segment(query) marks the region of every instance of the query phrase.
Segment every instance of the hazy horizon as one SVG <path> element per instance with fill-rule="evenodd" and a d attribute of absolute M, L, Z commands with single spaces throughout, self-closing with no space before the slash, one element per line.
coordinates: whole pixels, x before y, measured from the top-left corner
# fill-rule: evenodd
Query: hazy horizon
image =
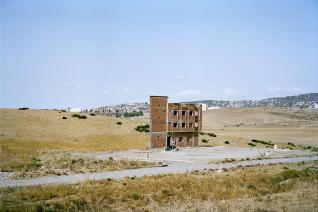
<path fill-rule="evenodd" d="M 310 93 L 318 93 L 318 2 L 297 0 L 257 1 L 240 0 L 236 1 L 107 1 L 94 0 L 90 1 L 78 0 L 53 1 L 47 0 L 2 0 L 0 4 L 1 19 L 0 46 L 0 108 L 28 107 L 33 108 L 59 108 L 74 107 L 87 108 L 124 103 L 149 101 L 149 95 L 169 95 L 169 101 L 222 100 L 258 100 L 267 98 L 289 96 Z"/>

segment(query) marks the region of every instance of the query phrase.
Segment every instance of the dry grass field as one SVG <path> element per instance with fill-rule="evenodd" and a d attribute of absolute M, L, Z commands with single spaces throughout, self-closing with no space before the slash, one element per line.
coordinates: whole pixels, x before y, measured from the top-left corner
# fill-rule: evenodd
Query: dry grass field
<path fill-rule="evenodd" d="M 37 162 L 33 158 L 39 158 L 49 154 L 55 151 L 69 152 L 70 151 L 109 151 L 129 149 L 141 149 L 147 147 L 148 138 L 148 134 L 138 132 L 134 129 L 137 125 L 147 123 L 149 120 L 142 118 L 118 118 L 103 116 L 92 116 L 86 113 L 87 119 L 80 119 L 72 116 L 72 113 L 54 110 L 32 110 L 0 109 L 0 170 L 24 170 L 27 168 L 37 167 Z M 318 111 L 283 108 L 249 108 L 247 109 L 223 109 L 204 112 L 203 117 L 203 131 L 216 134 L 216 138 L 206 135 L 202 135 L 200 141 L 204 138 L 209 141 L 206 143 L 200 142 L 200 146 L 212 146 L 225 145 L 249 147 L 248 143 L 251 143 L 251 139 L 257 139 L 276 144 L 280 147 L 297 148 L 303 148 L 307 146 L 318 146 Z M 289 142 L 295 144 L 295 147 L 287 144 Z M 265 145 L 259 144 L 255 146 L 265 147 Z M 121 125 L 116 123 L 121 121 Z"/>
<path fill-rule="evenodd" d="M 226 170 L 222 173 L 210 172 L 197 172 L 179 175 L 161 175 L 139 178 L 132 178 L 116 181 L 110 179 L 99 181 L 88 181 L 84 183 L 73 185 L 56 185 L 0 189 L 0 211 L 123 211 L 318 211 L 318 162 L 309 163 L 261 166 Z"/>
<path fill-rule="evenodd" d="M 317 162 L 308 163 L 262 166 L 226 170 L 222 173 L 210 172 L 198 172 L 175 175 L 171 174 L 119 180 L 111 180 L 91 181 L 73 185 L 51 185 L 0 189 L 0 211 L 144 211 L 279 211 L 318 211 L 318 166 Z M 141 149 L 147 147 L 148 134 L 138 132 L 134 129 L 137 125 L 147 123 L 148 119 L 140 118 L 132 118 L 128 119 L 103 116 L 92 116 L 86 113 L 87 119 L 74 118 L 71 113 L 54 110 L 32 110 L 0 109 L 0 167 L 2 171 L 14 171 L 18 173 L 17 177 L 27 177 L 51 174 L 57 175 L 129 168 L 137 168 L 161 165 L 156 163 L 120 161 L 114 161 L 110 158 L 104 161 L 98 161 L 87 158 L 69 158 L 69 152 L 90 151 L 109 151 L 129 149 Z M 248 147 L 252 139 L 256 139 L 285 147 L 302 149 L 307 146 L 318 146 L 318 111 L 298 110 L 282 108 L 251 108 L 247 109 L 222 109 L 205 112 L 203 118 L 204 133 L 214 133 L 216 137 L 207 134 L 201 135 L 200 141 L 203 137 L 209 142 L 199 144 L 203 146 L 211 146 L 224 145 Z M 268 146 L 261 143 L 254 143 L 258 148 Z M 42 170 L 43 166 L 47 168 Z"/>
<path fill-rule="evenodd" d="M 228 141 L 231 145 L 247 147 L 252 138 L 265 141 L 270 141 L 280 147 L 288 147 L 287 143 L 290 142 L 296 145 L 309 146 L 318 146 L 318 110 L 297 109 L 287 108 L 243 108 L 241 109 L 223 109 L 207 111 L 203 113 L 203 131 L 216 133 L 217 137 L 213 138 L 208 136 L 203 137 L 209 139 L 209 143 L 201 143 L 201 145 L 209 146 L 226 145 L 224 141 Z"/>
<path fill-rule="evenodd" d="M 87 119 L 80 119 L 72 116 L 72 113 L 53 110 L 28 110 L 6 109 L 0 109 L 0 170 L 19 170 L 28 167 L 36 166 L 36 162 L 33 158 L 38 158 L 45 154 L 56 151 L 107 151 L 129 149 L 139 149 L 147 147 L 147 134 L 138 132 L 134 128 L 139 124 L 145 123 L 142 121 L 117 118 L 102 116 L 92 116 L 86 113 Z M 117 122 L 123 123 L 119 126 Z M 64 116 L 68 119 L 63 119 Z"/>

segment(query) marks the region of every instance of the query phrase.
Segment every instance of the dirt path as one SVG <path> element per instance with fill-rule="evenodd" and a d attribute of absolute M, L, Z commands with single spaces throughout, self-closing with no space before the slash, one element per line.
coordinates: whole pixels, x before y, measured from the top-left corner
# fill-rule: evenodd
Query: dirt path
<path fill-rule="evenodd" d="M 226 168 L 234 168 L 239 166 L 262 165 L 274 164 L 283 163 L 295 163 L 318 160 L 318 156 L 311 157 L 284 158 L 275 159 L 256 160 L 217 164 L 198 164 L 179 162 L 175 162 L 166 167 L 160 167 L 148 168 L 136 169 L 113 171 L 109 171 L 97 173 L 80 174 L 76 174 L 67 176 L 49 176 L 27 179 L 18 179 L 4 180 L 0 181 L 0 188 L 10 187 L 15 186 L 31 186 L 35 185 L 56 184 L 72 184 L 87 180 L 100 180 L 109 178 L 116 179 L 121 179 L 127 177 L 139 177 L 155 175 L 172 173 L 176 174 L 180 174 L 197 170 L 203 171 L 206 170 L 220 170 Z"/>

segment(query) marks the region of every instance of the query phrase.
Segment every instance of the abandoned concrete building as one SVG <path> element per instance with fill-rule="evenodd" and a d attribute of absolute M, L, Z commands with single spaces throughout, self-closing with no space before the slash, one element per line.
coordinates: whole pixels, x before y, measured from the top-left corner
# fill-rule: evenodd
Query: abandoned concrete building
<path fill-rule="evenodd" d="M 202 128 L 202 105 L 192 104 L 168 103 L 168 96 L 150 96 L 150 148 L 156 148 L 169 147 L 173 144 L 177 147 L 193 147 L 198 146 L 199 138 L 199 133 Z"/>

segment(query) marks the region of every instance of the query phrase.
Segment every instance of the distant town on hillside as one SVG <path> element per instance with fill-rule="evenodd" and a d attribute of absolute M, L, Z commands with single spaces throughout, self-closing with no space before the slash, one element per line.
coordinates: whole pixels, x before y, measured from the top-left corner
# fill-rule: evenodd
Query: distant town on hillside
<path fill-rule="evenodd" d="M 276 97 L 259 100 L 237 100 L 231 101 L 209 100 L 204 100 L 187 102 L 190 103 L 202 103 L 207 105 L 208 109 L 225 108 L 235 108 L 258 107 L 288 107 L 309 108 L 313 108 L 317 107 L 318 103 L 318 93 L 307 93 L 309 94 L 304 94 L 291 96 L 281 97 Z"/>
<path fill-rule="evenodd" d="M 284 107 L 307 108 L 318 108 L 318 93 L 310 93 L 308 94 L 304 94 L 292 96 L 280 97 L 269 98 L 260 100 L 235 100 L 231 101 L 213 100 L 200 100 L 196 101 L 182 102 L 183 103 L 188 103 L 203 104 L 203 110 L 210 110 L 224 108 L 235 108 L 258 107 Z M 128 103 L 113 105 L 104 106 L 83 110 L 83 112 L 93 112 L 102 115 L 131 117 L 138 116 L 142 116 L 149 113 L 149 108 L 150 106 L 148 102 L 141 102 L 139 103 Z"/>

